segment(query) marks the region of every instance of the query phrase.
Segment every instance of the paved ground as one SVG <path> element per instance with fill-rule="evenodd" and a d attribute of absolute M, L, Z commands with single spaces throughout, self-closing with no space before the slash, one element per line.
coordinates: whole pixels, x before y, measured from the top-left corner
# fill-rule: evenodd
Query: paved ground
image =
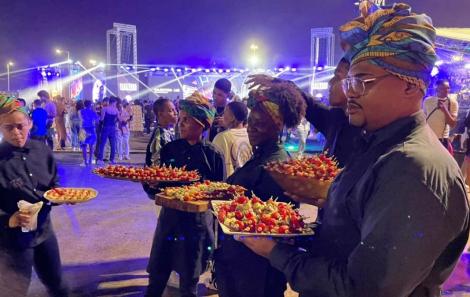
<path fill-rule="evenodd" d="M 158 214 L 158 210 L 151 200 L 147 198 L 139 184 L 121 181 L 103 179 L 91 174 L 91 168 L 77 166 L 81 162 L 79 153 L 56 153 L 60 166 L 61 183 L 65 186 L 92 186 L 98 190 L 100 194 L 94 201 L 80 205 L 55 207 L 52 214 L 55 229 L 58 236 L 63 262 L 65 276 L 73 292 L 72 296 L 142 296 L 147 282 L 145 270 Z M 445 288 L 449 290 L 449 296 L 470 296 L 469 260 L 470 256 L 466 255 L 462 258 L 457 269 Z M 36 277 L 32 283 L 29 296 L 41 297 L 46 296 L 44 289 Z M 143 153 L 132 154 L 132 163 L 143 163 Z M 313 219 L 316 215 L 314 209 L 303 207 L 303 211 Z M 209 292 L 200 286 L 200 296 L 218 296 L 213 292 Z M 165 297 L 179 296 L 174 289 L 168 288 Z M 140 152 L 145 142 L 143 138 L 136 146 Z M 289 290 L 285 296 L 293 297 L 298 295 Z"/>

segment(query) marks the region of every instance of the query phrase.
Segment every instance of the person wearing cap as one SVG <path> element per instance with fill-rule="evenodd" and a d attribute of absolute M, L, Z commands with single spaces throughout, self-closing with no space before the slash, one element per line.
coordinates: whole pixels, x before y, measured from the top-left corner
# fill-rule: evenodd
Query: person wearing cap
<path fill-rule="evenodd" d="M 252 148 L 249 141 L 246 127 L 245 126 L 248 114 L 248 108 L 244 103 L 235 101 L 227 104 L 227 105 L 223 114 L 223 126 L 226 130 L 217 134 L 212 142 L 223 154 L 225 161 L 226 172 L 228 177 L 232 175 L 235 170 L 243 166 L 252 156 Z"/>
<path fill-rule="evenodd" d="M 172 271 L 176 271 L 180 277 L 180 297 L 196 296 L 196 288 L 200 274 L 204 271 L 206 262 L 213 248 L 214 237 L 213 228 L 213 214 L 209 211 L 198 213 L 191 213 L 163 207 L 160 212 L 147 270 L 149 274 L 149 284 L 147 288 L 146 297 L 157 297 L 162 295 Z M 209 129 L 214 119 L 215 112 L 208 99 L 196 91 L 190 97 L 180 101 L 179 123 L 180 139 L 170 142 L 163 147 L 160 152 L 160 164 L 179 168 L 186 166 L 186 170 L 197 170 L 203 180 L 222 181 L 225 177 L 225 172 L 223 156 L 213 145 L 202 141 L 203 132 Z M 168 183 L 156 185 L 158 189 L 173 184 Z"/>
<path fill-rule="evenodd" d="M 0 146 L 0 287 L 2 291 L 0 295 L 12 297 L 23 297 L 27 295 L 33 266 L 42 283 L 46 286 L 50 295 L 60 297 L 68 296 L 68 291 L 62 276 L 59 248 L 50 217 L 51 205 L 42 197 L 46 191 L 58 186 L 57 168 L 52 152 L 43 142 L 29 139 L 28 135 L 32 126 L 32 121 L 25 110 L 17 100 L 0 95 L 0 133 L 4 136 Z M 22 200 L 34 204 L 42 201 L 43 205 L 38 214 L 36 231 L 22 232 L 22 227 L 28 226 L 34 219 L 30 213 L 20 212 L 17 203 Z"/>
<path fill-rule="evenodd" d="M 343 89 L 348 98 L 349 123 L 364 129 L 362 143 L 355 158 L 342 171 L 331 186 L 321 217 L 321 225 L 317 228 L 313 246 L 306 252 L 293 247 L 266 239 L 240 238 L 248 247 L 268 260 L 272 266 L 283 272 L 293 289 L 303 296 L 355 296 L 432 297 L 441 296 L 441 286 L 451 273 L 467 243 L 469 231 L 469 208 L 463 180 L 458 166 L 427 125 L 421 105 L 436 58 L 434 47 L 435 31 L 428 16 L 411 13 L 410 5 L 400 3 L 385 9 L 380 9 L 367 16 L 364 23 L 353 21 L 341 27 L 341 34 L 350 40 L 351 47 L 346 55 L 351 63 L 347 78 L 342 81 Z"/>
<path fill-rule="evenodd" d="M 224 131 L 223 123 L 223 119 L 222 119 L 224 111 L 228 101 L 231 96 L 231 88 L 232 86 L 230 81 L 226 78 L 222 78 L 217 80 L 214 86 L 213 93 L 213 103 L 216 110 L 215 118 L 211 128 L 209 131 L 209 140 L 212 141 L 218 133 Z"/>
<path fill-rule="evenodd" d="M 268 200 L 272 197 L 279 201 L 299 205 L 286 196 L 283 190 L 272 178 L 264 167 L 268 162 L 283 161 L 289 159 L 287 152 L 279 142 L 280 131 L 285 127 L 292 128 L 297 126 L 304 115 L 306 106 L 301 94 L 294 85 L 286 83 L 280 83 L 261 90 L 249 92 L 248 106 L 251 110 L 248 119 L 247 131 L 249 140 L 254 149 L 253 157 L 227 179 L 227 183 L 244 186 L 247 190 L 247 195 L 254 194 L 264 201 Z M 251 251 L 241 243 L 234 240 L 233 236 L 225 235 L 219 227 L 218 246 L 214 254 L 215 266 L 215 279 L 220 297 L 282 297 L 287 287 L 286 280 L 282 273 L 270 266 L 269 261 Z"/>

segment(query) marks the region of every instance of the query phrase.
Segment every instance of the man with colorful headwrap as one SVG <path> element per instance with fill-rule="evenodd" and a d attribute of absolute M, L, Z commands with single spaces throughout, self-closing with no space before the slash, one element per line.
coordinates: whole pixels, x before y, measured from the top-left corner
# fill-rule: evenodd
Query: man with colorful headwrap
<path fill-rule="evenodd" d="M 414 297 L 441 296 L 440 288 L 453 270 L 468 239 L 469 227 L 469 209 L 463 181 L 457 164 L 441 145 L 426 123 L 421 104 L 436 56 L 433 48 L 435 33 L 430 18 L 425 15 L 412 14 L 409 5 L 397 4 L 387 9 L 380 9 L 367 16 L 364 23 L 351 22 L 341 28 L 342 34 L 352 42 L 348 55 L 351 65 L 347 78 L 342 81 L 344 91 L 348 98 L 348 113 L 350 123 L 365 130 L 362 145 L 353 161 L 344 168 L 331 187 L 320 220 L 312 248 L 305 253 L 293 247 L 268 240 L 244 239 L 245 244 L 259 254 L 267 257 L 273 266 L 284 272 L 292 288 L 304 296 L 333 296 Z"/>
<path fill-rule="evenodd" d="M 33 267 L 42 282 L 47 288 L 51 296 L 63 297 L 68 295 L 67 290 L 62 278 L 61 265 L 58 243 L 52 227 L 50 216 L 51 207 L 43 197 L 44 192 L 57 186 L 58 182 L 57 169 L 55 161 L 51 151 L 43 142 L 29 139 L 28 135 L 32 126 L 32 122 L 25 109 L 21 106 L 20 101 L 0 95 L 0 133 L 4 136 L 0 145 L 0 287 L 2 291 L 1 296 L 18 297 L 23 297 L 27 295 Z M 37 227 L 34 231 L 22 232 L 22 227 L 28 227 L 34 219 L 30 213 L 18 210 L 18 202 L 22 200 L 34 204 L 40 202 L 44 203 L 37 216 Z"/>
<path fill-rule="evenodd" d="M 145 296 L 152 297 L 161 296 L 165 288 L 171 272 L 176 271 L 180 277 L 180 295 L 185 297 L 196 296 L 196 286 L 213 247 L 214 238 L 213 229 L 213 216 L 210 211 L 202 213 L 190 213 L 162 207 L 159 217 L 147 270 L 149 274 L 149 285 Z M 174 167 L 185 167 L 189 170 L 197 170 L 203 180 L 222 181 L 225 177 L 224 160 L 222 154 L 210 143 L 202 142 L 202 133 L 209 129 L 214 119 L 215 111 L 206 97 L 196 92 L 184 100 L 180 101 L 179 125 L 180 139 L 168 143 L 161 149 L 160 156 L 161 164 Z M 162 183 L 155 186 L 159 188 L 176 185 L 168 183 Z"/>

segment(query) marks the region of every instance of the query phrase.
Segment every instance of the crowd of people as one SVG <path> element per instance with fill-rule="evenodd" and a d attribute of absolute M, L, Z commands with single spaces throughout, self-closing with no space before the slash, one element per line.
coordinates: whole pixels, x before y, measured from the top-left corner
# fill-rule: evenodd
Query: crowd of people
<path fill-rule="evenodd" d="M 48 91 L 42 90 L 37 93 L 39 98 L 33 101 L 31 109 L 26 109 L 32 120 L 31 138 L 40 141 L 47 143 L 51 150 L 65 150 L 68 143 L 73 151 L 82 151 L 83 157 L 83 167 L 95 163 L 101 166 L 105 160 L 115 164 L 117 155 L 120 160 L 130 160 L 130 126 L 134 113 L 129 103 L 116 97 L 105 98 L 99 102 L 94 103 L 90 100 L 78 100 L 70 103 L 60 96 L 51 101 Z M 109 152 L 108 156 L 104 155 Z"/>
<path fill-rule="evenodd" d="M 149 282 L 145 296 L 161 297 L 173 270 L 179 274 L 179 290 L 182 296 L 197 296 L 196 285 L 208 262 L 213 263 L 213 280 L 221 297 L 283 297 L 288 284 L 302 296 L 352 296 L 441 297 L 441 286 L 450 275 L 468 241 L 470 226 L 469 208 L 464 179 L 458 166 L 448 150 L 448 130 L 455 124 L 458 106 L 448 98 L 448 82 L 439 81 L 437 96 L 423 100 L 436 58 L 434 47 L 435 31 L 429 16 L 412 13 L 408 4 L 396 4 L 384 10 L 367 1 L 360 4 L 361 17 L 345 24 L 340 30 L 345 54 L 329 83 L 329 107 L 317 101 L 292 82 L 264 75 L 253 75 L 247 82 L 251 90 L 245 103 L 230 101 L 231 85 L 229 80 L 221 79 L 215 83 L 212 102 L 198 91 L 175 104 L 167 98 L 160 98 L 151 106 L 157 125 L 152 131 L 146 153 L 146 166 L 170 165 L 198 171 L 202 179 L 240 185 L 264 201 L 272 197 L 291 204 L 308 203 L 320 207 L 315 234 L 310 240 L 278 241 L 269 238 L 227 236 L 215 226 L 212 212 L 192 213 L 161 207 L 148 263 Z M 4 97 L 0 101 L 0 129 L 5 139 L 0 145 L 0 285 L 12 291 L 9 296 L 25 296 L 33 265 L 52 296 L 69 296 L 61 275 L 59 249 L 50 220 L 50 204 L 40 210 L 36 231 L 23 233 L 20 227 L 28 226 L 32 219 L 31 214 L 18 211 L 17 204 L 21 198 L 34 203 L 42 200 L 43 192 L 57 185 L 57 171 L 52 152 L 46 148 L 47 136 L 34 135 L 35 118 L 40 118 L 47 123 L 36 130 L 46 132 L 62 107 L 50 103 L 47 92 L 37 94 L 46 101 L 37 103 L 38 111 L 30 116 L 18 100 Z M 335 157 L 342 170 L 331 186 L 327 198 L 301 197 L 286 193 L 263 168 L 269 162 L 291 158 L 278 139 L 283 130 L 297 128 L 302 121 L 308 121 L 326 137 L 325 153 Z M 98 147 L 97 162 L 104 162 L 104 147 L 110 143 L 110 162 L 114 162 L 117 138 L 117 124 L 128 124 L 132 115 L 127 106 L 117 98 L 110 98 L 94 111 L 89 100 L 77 109 L 75 126 L 83 128 L 86 138 L 78 137 L 79 143 L 86 143 L 83 162 L 90 163 L 94 145 Z M 150 198 L 172 183 L 143 183 L 143 189 Z M 125 156 L 124 146 L 120 152 Z"/>

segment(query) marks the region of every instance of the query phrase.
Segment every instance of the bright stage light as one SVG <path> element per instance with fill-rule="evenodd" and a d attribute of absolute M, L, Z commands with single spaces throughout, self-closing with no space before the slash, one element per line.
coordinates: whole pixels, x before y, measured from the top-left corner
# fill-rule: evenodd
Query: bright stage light
<path fill-rule="evenodd" d="M 225 69 L 227 70 L 224 72 L 229 73 L 232 71 L 230 69 Z"/>
<path fill-rule="evenodd" d="M 198 70 L 195 69 L 191 69 L 191 72 L 194 73 Z"/>
<path fill-rule="evenodd" d="M 96 60 L 92 59 L 89 60 L 90 65 L 95 66 L 96 66 L 97 62 Z"/>
<path fill-rule="evenodd" d="M 434 66 L 431 72 L 431 76 L 433 77 L 437 75 L 438 73 L 439 75 L 439 71 L 438 67 Z"/>
<path fill-rule="evenodd" d="M 288 71 L 292 68 L 288 67 L 284 67 L 286 68 L 283 70 Z"/>
<path fill-rule="evenodd" d="M 254 67 L 258 65 L 259 61 L 259 58 L 257 56 L 253 55 L 252 55 L 249 60 L 251 65 L 252 66 Z"/>
<path fill-rule="evenodd" d="M 104 62 L 101 62 L 97 65 L 101 68 L 104 68 L 105 67 L 105 63 Z"/>
<path fill-rule="evenodd" d="M 296 72 L 297 70 L 297 68 L 291 68 L 292 73 L 293 72 Z"/>
<path fill-rule="evenodd" d="M 321 99 L 323 96 L 323 94 L 321 93 L 319 93 L 315 95 L 316 98 Z"/>
<path fill-rule="evenodd" d="M 14 64 L 14 63 L 10 61 L 6 64 L 8 64 L 8 66 L 13 66 Z"/>
<path fill-rule="evenodd" d="M 205 72 L 208 73 L 210 72 L 210 69 L 205 69 Z"/>
<path fill-rule="evenodd" d="M 176 72 L 180 73 L 181 71 L 182 73 L 182 70 L 178 68 L 177 70 L 176 68 Z"/>
<path fill-rule="evenodd" d="M 162 71 L 167 72 L 170 70 L 168 68 L 163 68 L 165 69 Z"/>
<path fill-rule="evenodd" d="M 55 49 L 56 54 L 61 54 L 62 52 L 62 50 L 60 49 Z"/>
<path fill-rule="evenodd" d="M 440 66 L 444 64 L 444 61 L 440 60 L 439 60 L 435 62 L 435 66 Z"/>
<path fill-rule="evenodd" d="M 318 71 L 322 71 L 324 68 L 325 67 L 319 66 L 316 68 Z"/>
<path fill-rule="evenodd" d="M 256 51 L 258 48 L 259 47 L 255 44 L 251 44 L 250 47 L 250 48 L 252 51 Z"/>
<path fill-rule="evenodd" d="M 154 72 L 156 71 L 156 68 L 150 68 L 151 71 Z"/>
<path fill-rule="evenodd" d="M 463 61 L 463 55 L 455 55 L 452 57 L 452 61 L 455 62 L 459 62 Z"/>
<path fill-rule="evenodd" d="M 218 72 L 218 73 L 222 73 L 223 71 L 223 69 L 219 69 Z"/>

